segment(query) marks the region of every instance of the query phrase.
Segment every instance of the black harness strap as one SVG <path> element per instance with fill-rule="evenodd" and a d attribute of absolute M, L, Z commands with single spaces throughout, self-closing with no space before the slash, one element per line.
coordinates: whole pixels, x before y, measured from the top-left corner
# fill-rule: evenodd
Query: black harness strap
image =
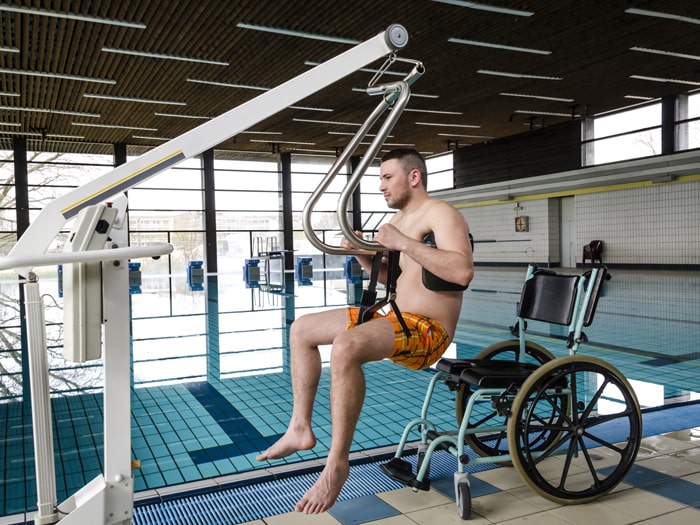
<path fill-rule="evenodd" d="M 360 309 L 357 322 L 358 325 L 365 321 L 371 319 L 378 310 L 389 304 L 396 316 L 406 336 L 410 337 L 410 331 L 407 326 L 395 301 L 396 295 L 396 282 L 401 271 L 399 264 L 400 252 L 394 251 L 387 252 L 378 252 L 373 256 L 372 270 L 369 283 L 367 289 L 363 291 Z M 377 296 L 376 287 L 379 273 L 382 266 L 382 257 L 386 254 L 387 260 L 387 271 L 386 296 L 377 301 Z"/>

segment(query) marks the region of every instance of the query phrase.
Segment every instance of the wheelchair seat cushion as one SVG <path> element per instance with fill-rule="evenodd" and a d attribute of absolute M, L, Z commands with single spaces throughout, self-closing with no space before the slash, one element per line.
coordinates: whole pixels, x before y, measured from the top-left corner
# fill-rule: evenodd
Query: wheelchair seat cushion
<path fill-rule="evenodd" d="M 521 385 L 527 378 L 539 365 L 532 363 L 521 363 L 514 361 L 488 360 L 474 360 L 472 365 L 463 369 L 460 375 L 460 382 L 465 383 L 482 388 L 507 388 L 513 385 Z"/>

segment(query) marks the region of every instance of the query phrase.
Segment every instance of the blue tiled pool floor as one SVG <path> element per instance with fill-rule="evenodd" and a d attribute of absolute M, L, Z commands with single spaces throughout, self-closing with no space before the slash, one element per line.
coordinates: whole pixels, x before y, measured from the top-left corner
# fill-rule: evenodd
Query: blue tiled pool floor
<path fill-rule="evenodd" d="M 254 457 L 285 431 L 292 406 L 290 377 L 285 373 L 240 377 L 212 382 L 197 382 L 138 388 L 132 392 L 132 457 L 141 461 L 141 469 L 134 472 L 136 492 L 176 487 L 199 481 L 268 469 L 271 464 L 257 462 Z M 360 452 L 395 446 L 406 423 L 418 416 L 431 372 L 408 371 L 387 361 L 366 365 L 367 395 L 353 445 L 353 451 Z M 102 471 L 102 394 L 84 394 L 54 398 L 53 403 L 58 500 L 62 501 Z M 598 344 L 585 347 L 585 353 L 597 356 L 615 365 L 633 384 L 643 406 L 656 406 L 668 400 L 680 402 L 696 399 L 700 388 L 700 365 L 697 360 L 679 358 L 676 354 L 660 364 L 656 356 Z M 0 516 L 17 514 L 34 509 L 36 501 L 30 412 L 22 402 L 0 404 L 1 463 L 3 476 L 0 498 Z M 314 411 L 314 421 L 318 444 L 313 450 L 297 453 L 274 465 L 288 465 L 325 458 L 330 446 L 329 373 L 324 369 Z M 469 358 L 493 342 L 509 338 L 506 329 L 462 323 L 455 339 L 457 355 Z M 445 406 L 444 414 L 432 415 L 438 424 L 454 428 L 454 393 L 443 387 L 437 389 L 433 404 Z M 566 355 L 567 351 L 561 338 L 542 335 L 533 327 L 531 339 L 548 348 L 555 356 Z"/>

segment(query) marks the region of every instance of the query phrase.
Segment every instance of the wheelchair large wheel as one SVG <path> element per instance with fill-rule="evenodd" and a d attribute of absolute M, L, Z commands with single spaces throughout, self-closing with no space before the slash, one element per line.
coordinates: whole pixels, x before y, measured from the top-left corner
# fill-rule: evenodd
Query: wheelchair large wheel
<path fill-rule="evenodd" d="M 641 442 L 642 422 L 639 404 L 630 384 L 619 371 L 604 361 L 588 356 L 574 355 L 557 359 L 543 365 L 529 376 L 514 399 L 508 426 L 508 441 L 513 465 L 530 487 L 541 496 L 560 504 L 586 503 L 606 494 L 621 482 L 635 460 Z M 557 421 L 549 421 L 549 415 L 559 411 L 557 400 L 563 389 L 570 392 L 573 408 L 570 414 L 561 414 Z M 546 436 L 549 433 L 557 438 L 543 450 L 531 436 L 535 435 Z"/>
<path fill-rule="evenodd" d="M 507 416 L 501 414 L 489 403 L 481 403 L 473 409 L 467 428 L 476 428 L 484 426 L 501 426 L 505 430 L 479 432 L 466 435 L 465 440 L 470 447 L 481 457 L 490 457 L 503 455 L 508 453 L 508 447 L 505 428 Z M 489 346 L 476 355 L 475 360 L 497 360 L 518 361 L 520 353 L 520 342 L 516 340 L 507 340 Z M 526 362 L 533 363 L 539 365 L 550 361 L 555 358 L 549 351 L 540 345 L 530 341 L 525 342 Z M 461 426 L 469 398 L 473 392 L 473 387 L 468 384 L 461 384 L 457 392 L 455 405 L 457 424 Z M 567 397 L 562 397 L 560 402 L 564 403 L 568 402 Z M 566 413 L 567 407 L 562 405 L 562 410 Z"/>

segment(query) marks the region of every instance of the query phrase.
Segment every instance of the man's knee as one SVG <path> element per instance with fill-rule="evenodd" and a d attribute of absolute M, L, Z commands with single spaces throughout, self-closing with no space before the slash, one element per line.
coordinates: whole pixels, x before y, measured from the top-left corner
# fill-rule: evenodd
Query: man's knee
<path fill-rule="evenodd" d="M 378 338 L 374 338 L 368 341 L 366 338 L 356 336 L 358 332 L 350 330 L 337 335 L 333 342 L 331 354 L 331 368 L 336 367 L 357 366 L 374 361 L 378 361 L 388 356 L 391 352 L 392 346 L 391 341 L 387 341 L 385 345 Z"/>
<path fill-rule="evenodd" d="M 315 314 L 306 314 L 298 318 L 291 324 L 290 335 L 290 341 L 293 345 L 300 342 L 309 340 L 312 333 L 311 329 L 314 325 L 313 318 Z"/>
<path fill-rule="evenodd" d="M 330 344 L 338 334 L 345 332 L 347 324 L 347 315 L 345 310 L 337 309 L 339 310 L 312 313 L 301 316 L 292 323 L 290 331 L 290 342 L 292 346 L 299 345 L 307 345 L 314 346 Z"/>
<path fill-rule="evenodd" d="M 331 367 L 344 366 L 350 364 L 355 364 L 359 361 L 357 348 L 355 340 L 352 336 L 352 330 L 340 334 L 335 338 L 332 344 L 331 355 L 330 357 Z"/>

